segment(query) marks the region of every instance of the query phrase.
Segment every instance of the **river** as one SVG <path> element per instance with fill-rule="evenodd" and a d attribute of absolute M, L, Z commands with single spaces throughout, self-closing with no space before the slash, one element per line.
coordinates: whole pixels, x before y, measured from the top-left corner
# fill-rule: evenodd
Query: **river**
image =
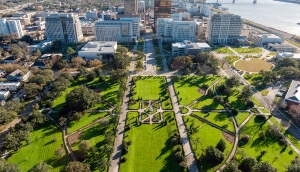
<path fill-rule="evenodd" d="M 234 14 L 239 15 L 243 18 L 263 25 L 267 26 L 293 34 L 300 36 L 300 25 L 297 25 L 297 23 L 300 23 L 300 4 L 289 3 L 285 2 L 269 0 L 257 0 L 257 4 L 253 4 L 253 0 L 235 0 L 235 4 L 232 4 L 232 0 L 219 0 L 223 7 L 229 8 L 229 12 Z M 207 0 L 206 3 L 215 3 L 217 0 Z"/>

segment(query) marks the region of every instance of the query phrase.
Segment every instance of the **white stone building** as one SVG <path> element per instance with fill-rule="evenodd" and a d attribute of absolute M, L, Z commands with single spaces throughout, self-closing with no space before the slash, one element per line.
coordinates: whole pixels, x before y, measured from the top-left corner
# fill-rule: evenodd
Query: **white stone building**
<path fill-rule="evenodd" d="M 157 37 L 161 39 L 164 42 L 183 42 L 184 40 L 188 40 L 190 41 L 195 42 L 196 38 L 196 22 L 194 21 L 173 21 L 173 19 L 169 18 L 158 18 L 157 23 Z"/>
<path fill-rule="evenodd" d="M 280 37 L 273 34 L 258 34 L 255 32 L 250 32 L 248 38 L 248 40 L 253 42 L 255 45 L 260 46 L 261 46 L 265 44 L 272 43 L 278 43 L 280 44 L 284 42 L 284 39 Z"/>
<path fill-rule="evenodd" d="M 172 55 L 175 56 L 193 55 L 195 55 L 201 52 L 209 52 L 211 51 L 211 47 L 206 43 L 202 42 L 204 43 L 198 42 L 194 43 L 189 41 L 186 41 L 182 42 L 172 43 Z"/>
<path fill-rule="evenodd" d="M 21 84 L 20 82 L 1 82 L 0 85 L 0 90 L 3 90 L 16 91 L 20 88 Z"/>
<path fill-rule="evenodd" d="M 93 42 L 89 42 L 78 52 L 78 56 L 79 56 L 86 60 L 90 60 L 97 59 L 106 62 L 108 62 L 112 60 L 116 52 L 117 46 L 117 42 L 109 41 L 111 42 L 105 41 L 91 41 Z"/>
<path fill-rule="evenodd" d="M 207 26 L 206 38 L 209 43 L 213 43 L 213 44 L 217 43 L 222 44 L 232 43 L 239 39 L 243 38 L 243 36 L 241 36 L 242 24 L 242 20 L 240 16 L 231 14 L 221 14 L 217 13 L 210 16 Z"/>
<path fill-rule="evenodd" d="M 48 40 L 49 39 L 56 40 L 57 38 L 64 42 L 71 43 L 76 43 L 83 39 L 83 36 L 81 28 L 81 24 L 79 20 L 78 15 L 71 13 L 58 13 L 56 14 L 51 14 L 49 15 L 45 18 L 46 22 L 46 29 L 45 33 Z"/>
<path fill-rule="evenodd" d="M 10 92 L 7 90 L 3 91 L 5 90 L 1 90 L 0 93 L 0 100 L 7 100 L 10 96 Z"/>
<path fill-rule="evenodd" d="M 0 18 L 0 35 L 3 35 L 16 34 L 17 37 L 20 38 L 24 35 L 23 32 L 21 24 L 19 20 L 8 20 L 4 18 Z"/>

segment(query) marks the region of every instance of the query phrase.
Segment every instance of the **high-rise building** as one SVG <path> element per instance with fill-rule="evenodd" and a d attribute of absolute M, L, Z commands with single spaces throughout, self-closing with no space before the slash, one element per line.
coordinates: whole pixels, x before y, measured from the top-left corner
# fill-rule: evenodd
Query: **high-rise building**
<path fill-rule="evenodd" d="M 154 9 L 154 28 L 156 28 L 157 23 L 157 19 L 160 18 L 170 18 L 171 10 L 171 0 L 155 0 Z"/>
<path fill-rule="evenodd" d="M 173 21 L 173 19 L 171 18 L 159 18 L 157 21 L 157 37 L 161 39 L 164 42 L 174 42 L 174 41 L 178 42 L 182 42 L 186 40 L 194 42 L 196 41 L 196 22 L 194 21 Z"/>
<path fill-rule="evenodd" d="M 139 1 L 138 4 L 138 12 L 140 13 L 144 13 L 145 11 L 145 1 Z"/>
<path fill-rule="evenodd" d="M 108 41 L 127 42 L 136 42 L 137 40 L 140 35 L 140 25 L 139 27 L 140 19 L 138 18 L 121 18 L 120 20 L 102 21 L 97 21 L 95 24 L 95 39 L 98 41 Z"/>
<path fill-rule="evenodd" d="M 138 0 L 124 0 L 124 14 L 127 15 L 136 15 L 138 12 Z"/>
<path fill-rule="evenodd" d="M 4 18 L 0 18 L 0 35 L 5 35 L 14 34 L 19 38 L 20 38 L 24 35 L 23 32 L 21 24 L 19 20 L 7 20 Z"/>
<path fill-rule="evenodd" d="M 83 37 L 82 31 L 81 28 L 81 24 L 79 20 L 78 15 L 71 13 L 59 13 L 55 14 L 51 14 L 49 15 L 45 18 L 46 22 L 46 35 L 47 39 L 52 39 L 54 40 L 58 38 L 59 39 L 64 42 L 71 43 L 75 43 L 80 41 Z"/>
<path fill-rule="evenodd" d="M 242 20 L 240 16 L 231 14 L 221 14 L 217 13 L 210 16 L 207 26 L 206 39 L 207 39 L 209 43 L 215 43 L 224 44 L 231 43 L 237 40 L 238 39 L 242 38 L 241 34 L 242 26 Z"/>

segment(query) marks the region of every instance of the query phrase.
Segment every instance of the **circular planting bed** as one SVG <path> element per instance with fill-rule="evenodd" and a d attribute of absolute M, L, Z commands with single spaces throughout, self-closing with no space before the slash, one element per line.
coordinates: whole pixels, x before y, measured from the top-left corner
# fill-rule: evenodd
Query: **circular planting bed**
<path fill-rule="evenodd" d="M 246 60 L 240 60 L 235 63 L 235 67 L 239 69 L 240 70 L 248 72 L 260 72 L 262 70 L 270 70 L 272 68 L 272 64 L 267 62 L 268 61 L 257 59 L 252 59 L 248 60 L 248 59 Z"/>

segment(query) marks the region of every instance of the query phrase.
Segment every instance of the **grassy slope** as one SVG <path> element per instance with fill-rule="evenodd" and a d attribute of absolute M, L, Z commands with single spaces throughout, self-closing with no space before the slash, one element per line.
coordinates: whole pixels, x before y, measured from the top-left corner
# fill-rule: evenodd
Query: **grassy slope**
<path fill-rule="evenodd" d="M 210 114 L 206 113 L 198 112 L 194 112 L 192 113 L 207 120 L 214 123 L 215 124 L 221 127 L 230 131 L 235 132 L 233 123 L 231 117 L 232 116 L 228 113 L 224 113 L 212 112 L 208 113 Z"/>
<path fill-rule="evenodd" d="M 56 172 L 61 171 L 64 167 L 71 160 L 69 156 L 65 154 L 62 158 L 56 158 L 54 155 L 56 150 L 63 145 L 62 134 L 59 129 L 55 126 L 48 120 L 42 127 L 36 129 L 30 133 L 30 138 L 31 144 L 24 146 L 13 154 L 8 160 L 8 162 L 16 163 L 20 167 L 21 171 L 28 171 L 41 161 L 45 162 L 53 167 L 50 171 Z M 52 140 L 57 137 L 56 141 Z"/>
<path fill-rule="evenodd" d="M 178 171 L 182 171 L 178 165 L 174 158 L 174 145 L 171 141 L 174 131 L 177 131 L 177 127 L 175 122 L 174 115 L 171 113 L 164 114 L 164 118 L 169 120 L 167 125 L 159 124 L 155 124 L 151 125 L 147 124 L 143 124 L 138 126 L 136 124 L 136 118 L 138 114 L 137 112 L 128 112 L 127 124 L 131 124 L 132 129 L 125 132 L 125 140 L 131 140 L 133 144 L 129 146 L 129 152 L 125 156 L 128 160 L 124 163 L 121 164 L 120 171 L 123 172 L 137 172 L 144 171 L 142 172 L 165 171 L 170 171 L 174 172 Z"/>
<path fill-rule="evenodd" d="M 193 101 L 201 97 L 203 95 L 198 92 L 198 88 L 201 87 L 199 88 L 205 89 L 219 79 L 219 77 L 213 76 L 202 77 L 194 76 L 190 76 L 186 77 L 182 77 L 179 81 L 173 83 L 177 94 L 178 91 L 179 93 L 178 98 L 181 99 L 180 104 L 183 105 L 187 105 L 191 103 Z"/>
<path fill-rule="evenodd" d="M 233 146 L 233 145 L 226 140 L 222 135 L 222 131 L 212 127 L 207 124 L 200 121 L 190 116 L 186 116 L 184 117 L 185 121 L 189 120 L 186 124 L 188 128 L 191 124 L 193 120 L 196 126 L 200 125 L 199 126 L 199 132 L 189 136 L 190 138 L 192 147 L 195 153 L 196 158 L 199 160 L 203 152 L 207 146 L 216 146 L 220 139 L 223 139 L 226 143 L 226 148 L 224 152 L 224 159 L 226 159 L 229 155 Z M 218 166 L 213 167 L 210 163 L 202 162 L 198 161 L 198 166 L 200 170 L 201 166 L 202 166 L 203 171 L 207 171 L 211 172 L 216 170 Z M 199 141 L 197 145 L 194 142 L 198 137 Z"/>
<path fill-rule="evenodd" d="M 285 147 L 280 144 L 277 140 L 274 140 L 270 138 L 266 138 L 265 140 L 261 140 L 259 137 L 260 132 L 265 131 L 269 124 L 268 122 L 265 122 L 258 119 L 254 115 L 249 121 L 242 129 L 241 131 L 241 135 L 246 134 L 250 135 L 251 137 L 250 141 L 243 147 L 238 149 L 240 150 L 244 150 L 247 156 L 251 156 L 258 159 L 262 161 L 267 161 L 271 163 L 273 167 L 277 168 L 279 172 L 280 171 L 284 171 L 286 170 L 285 165 L 289 165 L 291 161 L 292 160 L 296 157 L 296 153 L 292 151 L 291 147 L 289 146 Z M 260 152 L 264 150 L 268 151 L 265 155 L 260 158 Z"/>
<path fill-rule="evenodd" d="M 81 117 L 79 121 L 71 121 L 68 126 L 69 126 L 68 131 L 68 133 L 71 133 L 91 123 L 96 120 L 105 116 L 109 115 L 109 112 L 104 112 L 100 113 L 87 113 L 83 116 Z"/>

